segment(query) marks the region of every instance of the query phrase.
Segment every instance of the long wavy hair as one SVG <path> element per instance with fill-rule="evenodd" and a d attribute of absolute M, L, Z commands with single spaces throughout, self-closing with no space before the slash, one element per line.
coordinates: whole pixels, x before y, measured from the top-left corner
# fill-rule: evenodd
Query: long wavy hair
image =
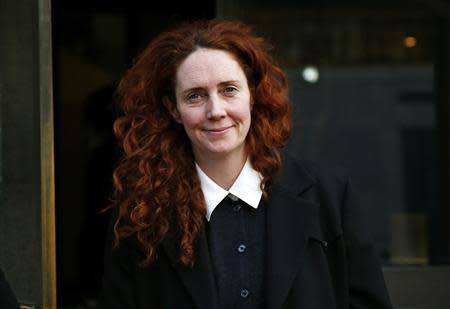
<path fill-rule="evenodd" d="M 281 166 L 280 150 L 291 131 L 290 112 L 286 76 L 274 62 L 270 54 L 271 46 L 263 39 L 253 34 L 250 27 L 238 21 L 226 21 L 217 19 L 185 23 L 156 37 L 139 56 L 120 82 L 117 90 L 119 107 L 123 114 L 114 122 L 114 131 L 123 151 L 123 155 L 113 173 L 114 190 L 113 207 L 119 208 L 114 228 L 116 245 L 123 239 L 134 236 L 140 245 L 144 258 L 141 264 L 146 267 L 156 260 L 159 246 L 166 236 L 175 235 L 175 245 L 179 253 L 179 263 L 192 268 L 195 261 L 195 242 L 203 228 L 205 212 L 205 202 L 196 171 L 190 141 L 182 126 L 175 121 L 169 111 L 176 106 L 175 92 L 176 70 L 187 56 L 200 47 L 222 50 L 234 56 L 246 74 L 253 103 L 251 114 L 251 126 L 246 139 L 246 149 L 253 168 L 262 174 L 263 198 L 267 199 L 270 180 Z"/>

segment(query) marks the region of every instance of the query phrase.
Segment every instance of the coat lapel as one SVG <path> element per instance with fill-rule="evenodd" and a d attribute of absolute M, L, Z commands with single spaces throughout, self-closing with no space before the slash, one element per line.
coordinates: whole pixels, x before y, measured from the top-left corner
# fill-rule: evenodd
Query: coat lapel
<path fill-rule="evenodd" d="M 267 309 L 281 308 L 284 301 L 288 295 L 291 286 L 296 275 L 300 270 L 308 238 L 313 232 L 318 223 L 318 212 L 319 208 L 317 204 L 301 198 L 301 193 L 309 189 L 314 183 L 314 179 L 304 172 L 294 168 L 287 161 L 282 173 L 272 186 L 269 192 L 269 199 L 267 211 Z"/>
<path fill-rule="evenodd" d="M 189 268 L 179 264 L 176 250 L 174 250 L 173 244 L 178 242 L 168 240 L 163 242 L 163 246 L 173 265 L 185 287 L 192 297 L 196 305 L 200 309 L 212 309 L 217 308 L 218 299 L 213 270 L 210 258 L 206 236 L 204 230 L 197 241 L 196 260 L 193 268 Z"/>

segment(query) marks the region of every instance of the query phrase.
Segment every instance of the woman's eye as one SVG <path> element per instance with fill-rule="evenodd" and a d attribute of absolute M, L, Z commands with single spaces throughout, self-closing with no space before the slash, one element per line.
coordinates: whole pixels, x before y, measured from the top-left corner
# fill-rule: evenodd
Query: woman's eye
<path fill-rule="evenodd" d="M 225 95 L 234 95 L 235 93 L 236 91 L 237 93 L 237 88 L 229 86 L 230 87 L 225 87 L 224 90 Z"/>
<path fill-rule="evenodd" d="M 187 96 L 187 101 L 194 103 L 200 101 L 202 97 L 199 93 L 193 93 Z"/>

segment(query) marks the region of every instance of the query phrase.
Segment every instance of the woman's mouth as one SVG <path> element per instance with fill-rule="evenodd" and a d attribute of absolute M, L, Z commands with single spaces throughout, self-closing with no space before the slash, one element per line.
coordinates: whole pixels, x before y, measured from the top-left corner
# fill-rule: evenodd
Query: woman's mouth
<path fill-rule="evenodd" d="M 209 134 L 216 135 L 220 135 L 226 133 L 229 129 L 233 127 L 234 126 L 226 126 L 228 127 L 212 128 L 204 129 L 205 132 Z"/>

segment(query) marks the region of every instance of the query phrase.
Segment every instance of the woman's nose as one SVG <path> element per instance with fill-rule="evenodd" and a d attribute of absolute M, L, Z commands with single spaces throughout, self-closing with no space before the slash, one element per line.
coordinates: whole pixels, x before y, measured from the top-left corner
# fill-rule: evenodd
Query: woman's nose
<path fill-rule="evenodd" d="M 207 107 L 206 113 L 207 119 L 212 120 L 220 119 L 225 117 L 226 115 L 226 107 L 225 103 L 219 96 L 215 95 L 211 95 L 208 99 Z"/>

